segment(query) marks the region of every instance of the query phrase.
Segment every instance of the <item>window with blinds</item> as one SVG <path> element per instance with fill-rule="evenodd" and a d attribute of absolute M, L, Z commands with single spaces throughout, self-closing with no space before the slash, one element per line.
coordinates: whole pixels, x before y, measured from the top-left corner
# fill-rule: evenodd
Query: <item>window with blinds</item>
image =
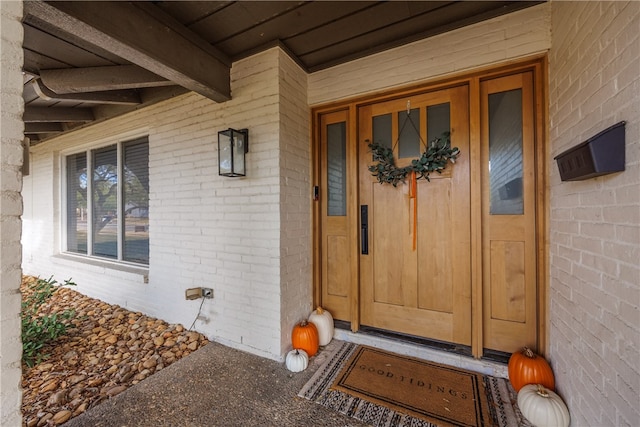
<path fill-rule="evenodd" d="M 77 254 L 139 264 L 149 265 L 149 217 L 148 213 L 149 199 L 149 149 L 148 138 L 144 137 L 66 156 L 66 188 L 65 251 Z"/>

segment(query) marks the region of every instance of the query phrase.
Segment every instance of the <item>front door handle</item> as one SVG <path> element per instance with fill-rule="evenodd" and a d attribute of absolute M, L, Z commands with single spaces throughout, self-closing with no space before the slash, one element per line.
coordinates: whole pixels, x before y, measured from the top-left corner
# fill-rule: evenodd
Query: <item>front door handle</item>
<path fill-rule="evenodd" d="M 361 254 L 365 255 L 368 254 L 368 205 L 361 205 Z"/>

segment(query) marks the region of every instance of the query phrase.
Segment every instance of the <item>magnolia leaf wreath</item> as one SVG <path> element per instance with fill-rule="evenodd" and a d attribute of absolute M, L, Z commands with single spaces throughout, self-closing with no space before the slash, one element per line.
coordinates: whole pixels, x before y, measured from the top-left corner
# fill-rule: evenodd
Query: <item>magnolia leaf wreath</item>
<path fill-rule="evenodd" d="M 389 183 L 396 187 L 399 182 L 405 182 L 407 176 L 415 171 L 416 179 L 424 178 L 430 182 L 429 174 L 432 172 L 442 173 L 448 162 L 454 163 L 460 152 L 457 147 L 451 147 L 450 142 L 450 132 L 444 132 L 441 136 L 433 139 L 429 144 L 419 158 L 413 159 L 410 165 L 400 168 L 395 165 L 393 153 L 393 149 L 376 142 L 367 144 L 373 153 L 373 160 L 378 163 L 369 166 L 368 169 L 377 179 L 381 184 Z"/>

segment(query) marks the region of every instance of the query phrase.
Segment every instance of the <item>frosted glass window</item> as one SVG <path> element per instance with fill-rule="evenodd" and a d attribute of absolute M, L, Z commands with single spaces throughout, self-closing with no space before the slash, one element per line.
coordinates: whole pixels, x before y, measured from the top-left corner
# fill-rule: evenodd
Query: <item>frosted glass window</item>
<path fill-rule="evenodd" d="M 441 137 L 444 132 L 450 132 L 450 103 L 444 103 L 427 107 L 427 142 L 430 142 L 437 138 Z"/>
<path fill-rule="evenodd" d="M 420 133 L 419 135 L 420 123 L 420 109 L 411 109 L 408 115 L 406 111 L 402 111 L 398 113 L 398 124 L 399 128 L 398 143 L 398 158 L 406 158 L 419 157 L 421 152 Z"/>
<path fill-rule="evenodd" d="M 392 116 L 391 113 L 373 117 L 372 129 L 373 135 L 373 142 L 380 144 L 389 148 L 392 148 Z"/>
<path fill-rule="evenodd" d="M 331 124 L 327 126 L 327 207 L 327 214 L 330 216 L 346 216 L 346 185 L 347 179 L 346 156 L 346 122 Z"/>
<path fill-rule="evenodd" d="M 524 213 L 523 192 L 523 145 L 522 98 L 521 88 L 489 95 L 489 166 L 490 202 L 490 213 L 502 215 L 520 215 Z"/>

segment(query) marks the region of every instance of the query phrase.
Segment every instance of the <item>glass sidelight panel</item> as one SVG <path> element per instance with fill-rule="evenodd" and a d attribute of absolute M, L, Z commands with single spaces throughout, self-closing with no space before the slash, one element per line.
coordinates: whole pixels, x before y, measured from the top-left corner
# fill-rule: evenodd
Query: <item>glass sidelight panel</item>
<path fill-rule="evenodd" d="M 346 122 L 342 122 L 327 125 L 327 215 L 332 216 L 346 216 L 346 200 L 347 196 L 346 192 L 347 178 L 346 147 Z"/>
<path fill-rule="evenodd" d="M 354 218 L 349 207 L 355 204 L 355 192 L 351 191 L 356 181 L 351 166 L 354 160 L 352 156 L 357 156 L 357 151 L 348 145 L 356 142 L 348 136 L 352 135 L 350 108 L 317 115 L 318 125 L 317 132 L 319 139 L 314 144 L 314 151 L 320 155 L 316 160 L 317 176 L 313 190 L 314 216 L 319 221 L 314 221 L 314 245 L 318 262 L 314 262 L 314 277 L 319 285 L 314 294 L 314 300 L 331 311 L 334 319 L 350 321 L 352 254 L 357 250 L 351 238 L 350 227 Z"/>
<path fill-rule="evenodd" d="M 497 215 L 520 215 L 524 214 L 523 191 L 523 137 L 522 106 L 522 89 L 516 89 L 508 91 L 490 94 L 488 98 L 489 114 L 489 158 L 490 214 Z"/>

